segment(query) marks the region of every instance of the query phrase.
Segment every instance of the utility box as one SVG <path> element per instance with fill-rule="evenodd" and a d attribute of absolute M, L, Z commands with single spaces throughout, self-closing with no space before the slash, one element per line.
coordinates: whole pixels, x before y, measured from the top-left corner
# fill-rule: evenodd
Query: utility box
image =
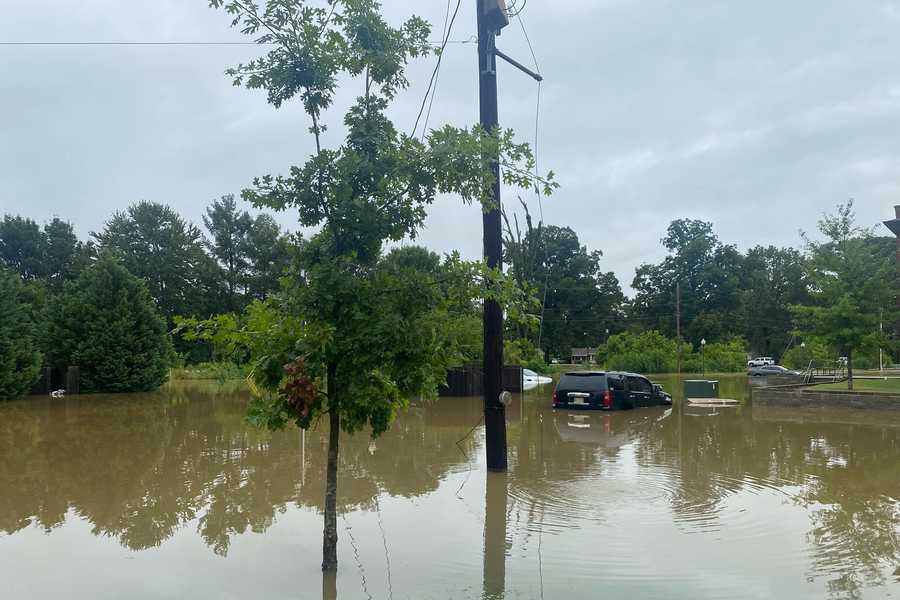
<path fill-rule="evenodd" d="M 700 398 L 719 398 L 719 382 L 715 380 L 685 380 L 683 383 L 684 399 Z"/>

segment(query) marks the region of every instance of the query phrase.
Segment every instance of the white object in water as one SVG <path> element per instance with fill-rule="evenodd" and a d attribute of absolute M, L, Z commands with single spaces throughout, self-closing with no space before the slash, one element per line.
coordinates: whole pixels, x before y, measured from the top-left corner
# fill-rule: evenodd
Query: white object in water
<path fill-rule="evenodd" d="M 523 369 L 523 379 L 525 384 L 534 383 L 532 384 L 540 385 L 550 383 L 552 382 L 552 378 L 540 375 L 537 373 L 529 369 Z"/>
<path fill-rule="evenodd" d="M 60 390 L 51 391 L 50 396 L 54 398 L 60 398 L 64 397 L 65 393 L 65 389 L 58 389 Z"/>
<path fill-rule="evenodd" d="M 716 398 L 688 398 L 688 404 L 695 406 L 735 406 L 739 404 L 739 401 L 734 399 Z"/>

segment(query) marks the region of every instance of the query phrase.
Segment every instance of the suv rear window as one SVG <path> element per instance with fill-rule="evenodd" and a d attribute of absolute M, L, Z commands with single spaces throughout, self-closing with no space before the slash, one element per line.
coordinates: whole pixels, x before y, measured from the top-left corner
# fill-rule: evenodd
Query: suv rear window
<path fill-rule="evenodd" d="M 601 391 L 606 389 L 606 375 L 595 373 L 566 373 L 561 378 L 558 385 L 558 389 L 563 389 L 567 391 L 586 392 L 592 392 Z"/>

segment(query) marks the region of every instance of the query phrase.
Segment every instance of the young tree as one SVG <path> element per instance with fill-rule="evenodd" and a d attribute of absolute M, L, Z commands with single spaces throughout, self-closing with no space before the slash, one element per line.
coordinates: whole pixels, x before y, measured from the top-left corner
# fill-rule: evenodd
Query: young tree
<path fill-rule="evenodd" d="M 300 0 L 268 0 L 262 8 L 245 0 L 210 0 L 210 6 L 226 8 L 243 32 L 273 46 L 265 56 L 228 71 L 236 85 L 265 90 L 273 107 L 298 97 L 310 119 L 316 152 L 304 165 L 292 168 L 288 176 L 262 176 L 242 195 L 256 205 L 279 209 L 296 208 L 301 225 L 319 230 L 297 253 L 297 268 L 285 302 L 291 315 L 303 315 L 303 334 L 291 344 L 292 361 L 274 362 L 255 371 L 254 381 L 270 392 L 256 408 L 256 419 L 270 427 L 280 427 L 290 420 L 305 428 L 327 414 L 330 429 L 323 534 L 323 571 L 337 569 L 336 497 L 339 431 L 354 432 L 367 425 L 375 437 L 386 430 L 409 394 L 433 394 L 441 378 L 442 360 L 434 341 L 440 330 L 434 288 L 421 279 L 394 276 L 378 265 L 384 243 L 414 236 L 425 218 L 426 209 L 438 193 L 459 193 L 466 202 L 490 202 L 493 179 L 490 165 L 499 159 L 506 183 L 534 186 L 532 157 L 527 146 L 514 143 L 510 132 L 456 129 L 447 125 L 418 139 L 400 132 L 387 115 L 388 106 L 407 85 L 405 64 L 432 51 L 429 24 L 414 16 L 395 28 L 384 20 L 376 0 L 330 0 L 323 6 Z M 323 134 L 339 80 L 358 86 L 359 95 L 343 118 L 346 134 L 339 148 L 323 148 Z"/>
<path fill-rule="evenodd" d="M 0 401 L 15 399 L 27 393 L 37 377 L 42 361 L 42 356 L 37 347 L 34 324 L 28 308 L 23 302 L 22 293 L 22 283 L 17 275 L 0 268 Z"/>
<path fill-rule="evenodd" d="M 220 294 L 216 281 L 221 281 L 221 270 L 205 252 L 203 235 L 197 227 L 187 222 L 170 207 L 152 202 L 142 201 L 115 215 L 107 222 L 103 232 L 93 234 L 102 250 L 112 251 L 130 272 L 146 282 L 148 290 L 157 303 L 162 313 L 170 320 L 176 315 L 207 315 L 221 310 Z"/>
<path fill-rule="evenodd" d="M 248 237 L 254 221 L 246 211 L 239 211 L 233 195 L 225 195 L 208 207 L 202 220 L 213 239 L 206 243 L 212 255 L 223 268 L 227 285 L 227 300 L 228 310 L 233 311 L 240 308 L 237 296 L 246 285 L 249 265 L 248 256 Z"/>
<path fill-rule="evenodd" d="M 845 204 L 839 205 L 835 214 L 824 216 L 818 223 L 818 228 L 825 241 L 815 241 L 804 234 L 808 255 L 812 302 L 811 306 L 796 306 L 792 309 L 800 321 L 801 333 L 806 333 L 847 354 L 848 389 L 853 390 L 853 357 L 855 352 L 867 347 L 887 346 L 888 342 L 879 330 L 879 320 L 883 317 L 888 322 L 893 322 L 894 281 L 895 273 L 892 262 L 887 256 L 872 251 L 874 236 L 871 230 L 856 225 L 852 199 Z"/>
<path fill-rule="evenodd" d="M 85 392 L 129 392 L 154 390 L 166 381 L 173 352 L 165 321 L 159 313 L 143 282 L 131 274 L 110 255 L 103 255 L 74 282 L 67 284 L 62 295 L 53 302 L 50 309 L 49 337 L 52 342 L 48 357 L 50 365 L 60 367 L 75 365 L 80 366 L 81 390 Z"/>

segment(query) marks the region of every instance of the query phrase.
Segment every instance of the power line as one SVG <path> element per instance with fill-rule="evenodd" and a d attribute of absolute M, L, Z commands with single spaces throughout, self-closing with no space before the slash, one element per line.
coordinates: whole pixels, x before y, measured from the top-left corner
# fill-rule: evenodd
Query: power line
<path fill-rule="evenodd" d="M 537 73 L 541 76 L 541 71 L 531 42 L 524 24 L 524 22 L 521 16 L 521 10 L 524 9 L 524 3 L 519 12 L 516 13 L 516 16 L 519 23 L 533 59 Z"/>
<path fill-rule="evenodd" d="M 437 72 L 435 75 L 434 82 L 423 126 L 422 133 L 423 139 L 427 129 L 433 104 L 436 94 L 440 68 L 440 59 L 437 66 Z M 445 15 L 442 31 L 442 39 L 446 39 L 449 35 L 448 28 L 450 13 L 451 0 L 447 0 Z"/>
<path fill-rule="evenodd" d="M 38 47 L 43 46 L 51 47 L 68 46 L 273 46 L 278 44 L 274 42 L 261 43 L 250 41 L 110 41 L 90 40 L 88 41 L 0 41 L 0 46 Z M 428 44 L 437 47 L 443 47 L 447 44 L 470 44 L 477 43 L 477 38 L 473 37 L 466 39 L 433 41 Z"/>
<path fill-rule="evenodd" d="M 0 42 L 0 46 L 236 46 L 259 45 L 274 45 L 272 44 L 259 44 L 255 42 L 223 41 L 32 41 L 12 42 L 7 41 Z"/>
<path fill-rule="evenodd" d="M 409 137 L 414 137 L 424 110 L 425 106 L 441 65 L 443 54 L 447 44 L 461 4 L 461 0 L 457 0 L 457 3 L 444 36 L 439 52 L 435 67 L 432 72 L 426 92 L 424 96 L 412 131 Z"/>

